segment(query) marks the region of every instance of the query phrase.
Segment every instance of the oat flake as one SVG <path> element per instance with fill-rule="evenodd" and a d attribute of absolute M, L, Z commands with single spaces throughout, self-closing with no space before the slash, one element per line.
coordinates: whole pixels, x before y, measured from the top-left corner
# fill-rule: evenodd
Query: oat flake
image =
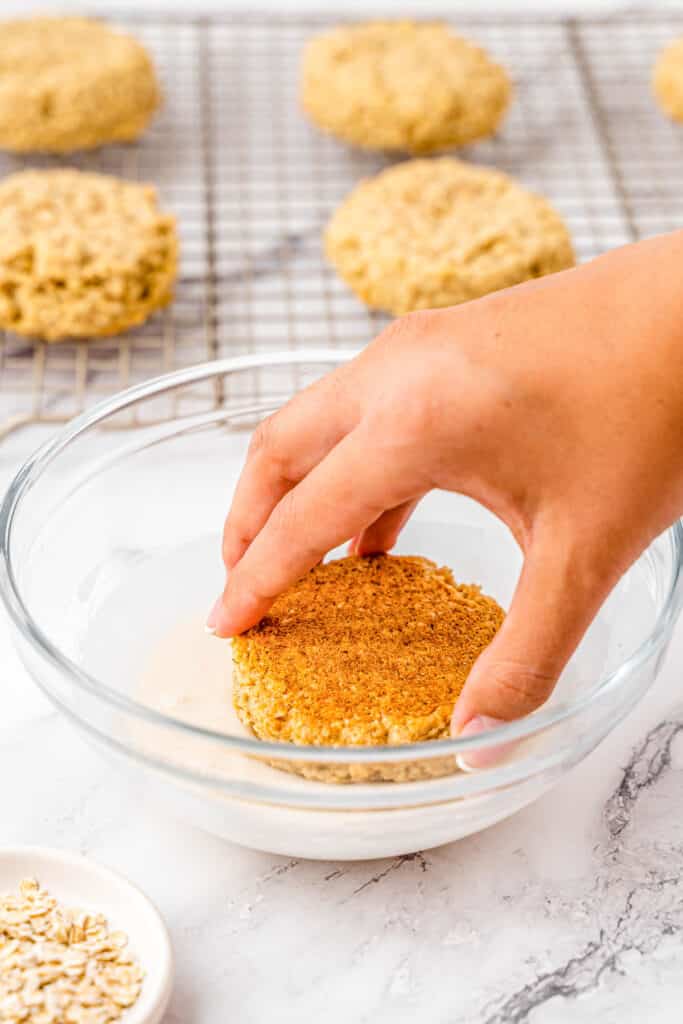
<path fill-rule="evenodd" d="M 107 1024 L 120 1018 L 125 1009 L 133 1005 L 140 994 L 143 981 L 143 972 L 137 961 L 127 950 L 127 936 L 120 931 L 110 932 L 105 917 L 62 906 L 32 878 L 20 882 L 19 893 L 0 896 L 0 1022 L 7 1024 Z"/>

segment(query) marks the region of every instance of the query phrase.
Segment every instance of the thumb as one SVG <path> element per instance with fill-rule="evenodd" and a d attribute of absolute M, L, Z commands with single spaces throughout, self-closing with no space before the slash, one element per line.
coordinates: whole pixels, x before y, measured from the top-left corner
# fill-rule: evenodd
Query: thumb
<path fill-rule="evenodd" d="M 580 559 L 561 554 L 556 537 L 553 544 L 533 547 L 527 555 L 508 615 L 495 638 L 477 660 L 456 703 L 450 728 L 454 735 L 474 735 L 534 711 L 549 697 L 563 669 L 598 610 L 609 589 L 611 578 L 585 569 L 586 557 Z M 492 751 L 480 752 L 479 759 Z"/>

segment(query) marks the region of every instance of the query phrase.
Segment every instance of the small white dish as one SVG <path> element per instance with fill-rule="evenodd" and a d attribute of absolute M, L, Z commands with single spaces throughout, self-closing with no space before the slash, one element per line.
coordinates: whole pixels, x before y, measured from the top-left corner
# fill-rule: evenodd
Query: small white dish
<path fill-rule="evenodd" d="M 167 1007 L 172 990 L 173 960 L 169 936 L 162 918 L 154 905 L 138 888 L 118 874 L 84 857 L 62 850 L 29 846 L 0 848 L 0 894 L 17 891 L 22 878 L 35 878 L 59 903 L 80 909 L 104 914 L 111 930 L 119 930 L 127 933 L 130 951 L 138 958 L 145 975 L 142 991 L 136 1003 L 123 1014 L 122 1021 L 126 1024 L 159 1024 Z"/>

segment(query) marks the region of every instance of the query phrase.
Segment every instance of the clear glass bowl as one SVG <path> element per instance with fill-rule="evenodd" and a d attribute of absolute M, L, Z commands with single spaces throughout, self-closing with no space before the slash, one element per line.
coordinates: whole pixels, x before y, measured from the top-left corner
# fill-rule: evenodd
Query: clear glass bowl
<path fill-rule="evenodd" d="M 223 582 L 220 549 L 221 526 L 253 426 L 301 386 L 353 354 L 335 350 L 234 358 L 173 373 L 118 395 L 70 423 L 24 465 L 9 489 L 0 510 L 1 590 L 21 657 L 38 685 L 92 742 L 177 813 L 212 832 L 242 844 L 287 855 L 342 859 L 394 855 L 441 844 L 481 829 L 527 805 L 589 753 L 645 693 L 657 674 L 682 600 L 681 563 L 683 532 L 679 523 L 655 541 L 615 588 L 566 670 L 551 700 L 536 714 L 498 730 L 495 736 L 378 748 L 295 747 L 256 740 L 239 725 L 230 706 L 230 646 L 203 633 L 202 620 Z M 491 514 L 460 496 L 435 492 L 420 505 L 397 550 L 427 556 L 451 566 L 458 580 L 478 582 L 505 606 L 509 602 L 520 567 L 520 555 L 508 531 Z M 348 785 L 308 780 L 270 765 L 282 761 L 342 767 L 350 775 L 367 777 L 377 765 L 403 763 L 423 767 L 425 776 L 446 757 L 453 767 L 449 774 L 403 782 L 364 782 Z M 513 741 L 504 760 L 485 770 L 461 771 L 472 751 Z"/>

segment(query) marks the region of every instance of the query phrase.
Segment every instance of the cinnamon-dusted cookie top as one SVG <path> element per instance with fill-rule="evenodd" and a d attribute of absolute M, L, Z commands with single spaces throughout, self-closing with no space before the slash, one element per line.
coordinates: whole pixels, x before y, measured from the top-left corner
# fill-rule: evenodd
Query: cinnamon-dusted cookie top
<path fill-rule="evenodd" d="M 174 219 L 159 209 L 155 188 L 104 175 L 67 170 L 23 171 L 0 180 L 0 328 L 49 341 L 116 334 L 143 321 L 156 309 L 170 301 L 176 271 L 178 246 Z"/>
<path fill-rule="evenodd" d="M 509 104 L 511 88 L 507 73 L 478 46 L 455 34 L 444 23 L 397 20 L 342 26 L 313 38 L 305 50 L 302 72 L 301 95 L 303 107 L 317 126 L 345 141 L 366 148 L 424 153 L 465 144 L 490 135 L 496 130 Z"/>
<path fill-rule="evenodd" d="M 503 619 L 503 609 L 475 585 L 456 584 L 450 570 L 421 557 L 378 556 L 348 557 L 317 566 L 275 601 L 268 615 L 256 626 L 233 640 L 234 702 L 239 717 L 259 738 L 317 745 L 366 745 L 408 743 L 447 736 L 453 707 L 477 656 L 491 642 Z M 319 767 L 313 777 L 325 778 L 324 765 Z M 397 766 L 387 765 L 389 779 Z M 298 766 L 307 774 L 304 762 Z"/>
<path fill-rule="evenodd" d="M 151 59 L 143 46 L 129 35 L 115 31 L 98 21 L 77 17 L 37 17 L 0 22 L 0 148 L 21 152 L 35 151 L 64 152 L 95 147 L 105 143 L 134 140 L 142 133 L 160 102 L 160 92 Z"/>

